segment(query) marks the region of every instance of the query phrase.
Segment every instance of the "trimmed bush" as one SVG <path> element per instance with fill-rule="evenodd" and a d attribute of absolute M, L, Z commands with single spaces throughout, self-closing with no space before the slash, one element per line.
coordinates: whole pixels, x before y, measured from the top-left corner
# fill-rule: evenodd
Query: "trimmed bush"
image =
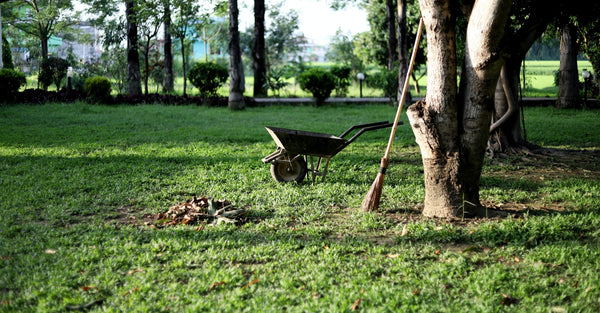
<path fill-rule="evenodd" d="M 194 64 L 188 75 L 190 81 L 194 86 L 198 88 L 202 97 L 217 96 L 217 91 L 227 80 L 229 76 L 229 73 L 227 68 L 219 64 L 207 62 L 200 62 Z"/>
<path fill-rule="evenodd" d="M 317 105 L 322 105 L 326 99 L 330 96 L 331 92 L 334 90 L 335 86 L 336 77 L 328 71 L 323 69 L 317 68 L 311 68 L 301 74 L 298 81 L 300 85 L 301 89 L 312 93 Z"/>
<path fill-rule="evenodd" d="M 88 101 L 96 103 L 104 103 L 108 102 L 111 98 L 111 83 L 109 79 L 105 77 L 99 76 L 95 76 L 86 79 L 84 85 L 84 92 L 86 92 L 88 96 Z"/>
<path fill-rule="evenodd" d="M 351 84 L 351 76 L 352 70 L 350 66 L 344 65 L 337 65 L 330 68 L 330 72 L 335 76 L 335 87 L 336 95 L 341 97 L 345 97 L 348 92 L 348 88 Z"/>
<path fill-rule="evenodd" d="M 45 91 L 51 84 L 55 84 L 58 91 L 61 85 L 62 80 L 66 78 L 68 66 L 68 62 L 66 60 L 54 57 L 49 57 L 43 60 L 40 66 L 41 72 L 40 70 L 39 80 Z"/>
<path fill-rule="evenodd" d="M 398 97 L 397 94 L 399 88 L 398 75 L 398 69 L 391 70 L 391 71 L 385 68 L 375 73 L 370 75 L 366 81 L 367 86 L 384 91 L 385 96 L 389 98 L 392 105 L 396 102 Z"/>
<path fill-rule="evenodd" d="M 9 101 L 13 99 L 15 95 L 18 91 L 20 87 L 26 84 L 26 78 L 24 74 L 18 71 L 12 69 L 4 68 L 0 70 L 0 86 L 3 86 L 0 89 L 0 101 Z"/>

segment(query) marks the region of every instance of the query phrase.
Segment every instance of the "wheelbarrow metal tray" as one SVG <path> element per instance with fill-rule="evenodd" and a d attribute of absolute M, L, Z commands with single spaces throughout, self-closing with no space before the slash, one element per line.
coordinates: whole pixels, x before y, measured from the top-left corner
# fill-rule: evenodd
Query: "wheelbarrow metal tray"
<path fill-rule="evenodd" d="M 344 148 L 347 144 L 347 140 L 330 134 L 312 132 L 273 127 L 265 127 L 277 145 L 279 147 L 292 154 L 297 154 L 312 155 L 322 157 L 332 157 Z"/>

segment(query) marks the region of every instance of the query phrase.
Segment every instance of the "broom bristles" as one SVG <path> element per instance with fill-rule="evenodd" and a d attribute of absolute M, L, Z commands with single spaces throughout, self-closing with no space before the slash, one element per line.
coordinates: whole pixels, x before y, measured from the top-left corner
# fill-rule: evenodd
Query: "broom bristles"
<path fill-rule="evenodd" d="M 389 159 L 385 157 L 381 159 L 381 163 L 379 171 L 370 189 L 366 195 L 361 205 L 360 210 L 364 212 L 374 211 L 378 211 L 385 176 L 385 172 L 387 169 L 389 163 Z"/>

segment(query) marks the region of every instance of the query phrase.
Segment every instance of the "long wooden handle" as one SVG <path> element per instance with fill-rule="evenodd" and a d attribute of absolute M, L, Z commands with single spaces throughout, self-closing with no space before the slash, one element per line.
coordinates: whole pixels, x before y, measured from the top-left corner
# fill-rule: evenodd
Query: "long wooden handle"
<path fill-rule="evenodd" d="M 423 24 L 423 18 L 421 18 L 419 23 L 418 30 L 410 60 L 409 67 L 406 76 L 401 97 L 395 117 L 393 125 L 389 139 L 387 148 L 385 152 L 384 158 L 388 160 L 396 130 L 397 126 L 401 113 L 403 105 L 405 101 L 406 95 L 408 89 L 410 77 L 414 64 L 418 47 L 422 32 Z"/>

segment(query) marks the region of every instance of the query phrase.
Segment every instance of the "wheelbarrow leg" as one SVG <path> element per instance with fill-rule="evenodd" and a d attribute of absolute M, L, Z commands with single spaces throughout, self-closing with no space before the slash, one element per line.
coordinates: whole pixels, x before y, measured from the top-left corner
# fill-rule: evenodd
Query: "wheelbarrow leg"
<path fill-rule="evenodd" d="M 310 158 L 311 168 L 310 170 L 312 174 L 312 179 L 315 183 L 317 175 L 322 177 L 322 181 L 324 181 L 327 171 L 330 159 L 330 157 L 326 158 L 326 161 L 325 166 L 322 172 L 319 172 L 323 157 L 318 157 L 316 168 L 314 165 L 314 161 L 313 156 L 307 156 Z"/>

